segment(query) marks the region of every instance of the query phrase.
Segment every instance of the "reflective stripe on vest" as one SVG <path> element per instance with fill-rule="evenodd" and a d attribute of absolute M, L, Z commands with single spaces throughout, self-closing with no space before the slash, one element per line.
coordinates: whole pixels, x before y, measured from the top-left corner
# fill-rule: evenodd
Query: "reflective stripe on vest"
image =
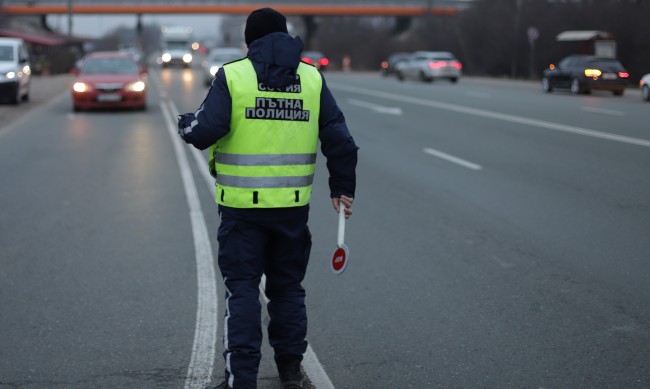
<path fill-rule="evenodd" d="M 301 206 L 309 203 L 314 175 L 318 140 L 318 120 L 320 112 L 321 75 L 315 68 L 301 63 L 297 70 L 297 77 L 293 84 L 281 89 L 268 87 L 257 81 L 257 76 L 251 62 L 247 58 L 223 66 L 232 102 L 230 132 L 216 143 L 211 149 L 217 176 L 216 202 L 223 205 L 238 208 L 271 208 Z"/>
<path fill-rule="evenodd" d="M 317 153 L 303 154 L 267 154 L 263 155 L 237 154 L 229 154 L 218 152 L 214 152 L 214 158 L 217 163 L 223 164 L 245 166 L 297 165 L 314 164 L 316 160 Z"/>

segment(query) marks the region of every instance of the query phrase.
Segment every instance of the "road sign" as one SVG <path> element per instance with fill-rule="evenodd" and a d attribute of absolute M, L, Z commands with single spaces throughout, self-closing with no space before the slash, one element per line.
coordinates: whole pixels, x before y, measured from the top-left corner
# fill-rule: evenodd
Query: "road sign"
<path fill-rule="evenodd" d="M 339 215 L 338 232 L 337 247 L 334 252 L 331 259 L 330 265 L 333 273 L 338 275 L 342 273 L 346 268 L 348 263 L 349 257 L 349 248 L 345 245 L 344 241 L 345 227 L 345 206 L 343 203 L 339 203 Z"/>

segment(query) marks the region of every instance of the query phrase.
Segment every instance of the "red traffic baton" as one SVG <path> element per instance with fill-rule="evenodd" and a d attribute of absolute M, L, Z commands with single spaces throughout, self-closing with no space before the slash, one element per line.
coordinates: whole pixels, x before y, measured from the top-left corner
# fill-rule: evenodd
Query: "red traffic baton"
<path fill-rule="evenodd" d="M 349 248 L 345 245 L 344 241 L 345 229 L 345 206 L 343 203 L 339 203 L 339 215 L 338 230 L 337 247 L 334 252 L 332 256 L 330 264 L 332 272 L 338 275 L 342 273 L 346 269 L 349 259 Z"/>

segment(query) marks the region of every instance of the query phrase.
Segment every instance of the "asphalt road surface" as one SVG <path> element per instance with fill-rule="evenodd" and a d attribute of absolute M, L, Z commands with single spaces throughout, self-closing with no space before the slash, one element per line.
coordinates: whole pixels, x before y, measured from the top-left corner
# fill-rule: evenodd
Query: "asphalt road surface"
<path fill-rule="evenodd" d="M 306 282 L 310 346 L 303 365 L 315 388 L 650 388 L 650 144 L 650 108 L 633 88 L 620 98 L 604 92 L 576 97 L 567 92 L 543 93 L 537 83 L 465 78 L 458 83 L 401 81 L 373 74 L 325 73 L 359 147 L 358 186 L 354 212 L 345 229 L 351 256 L 347 270 L 337 277 L 327 266 L 336 242 L 337 214 L 331 209 L 324 158 L 319 156 L 310 221 L 314 244 Z M 147 112 L 102 111 L 73 113 L 64 82 L 58 92 L 41 103 L 35 90 L 31 101 L 17 108 L 1 104 L 0 151 L 0 388 L 199 388 L 223 378 L 221 348 L 224 287 L 212 259 L 217 250 L 216 231 L 219 222 L 204 155 L 176 140 L 173 116 L 197 109 L 206 92 L 199 69 L 152 69 Z M 270 348 L 265 345 L 259 380 L 260 389 L 279 388 Z"/>

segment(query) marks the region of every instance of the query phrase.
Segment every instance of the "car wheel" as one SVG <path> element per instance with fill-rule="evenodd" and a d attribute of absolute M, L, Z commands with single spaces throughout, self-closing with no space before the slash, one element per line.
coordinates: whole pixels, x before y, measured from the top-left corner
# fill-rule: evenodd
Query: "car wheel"
<path fill-rule="evenodd" d="M 572 93 L 577 95 L 578 94 L 583 93 L 582 86 L 581 88 L 580 82 L 577 78 L 573 78 L 575 79 L 572 79 L 570 88 L 571 92 Z"/>
<path fill-rule="evenodd" d="M 425 73 L 422 71 L 420 71 L 419 76 L 420 80 L 424 82 L 431 82 L 433 81 L 433 77 L 427 77 Z"/>
<path fill-rule="evenodd" d="M 650 101 L 650 88 L 648 85 L 644 85 L 642 88 L 641 92 L 642 98 L 645 101 Z"/>
<path fill-rule="evenodd" d="M 79 106 L 75 105 L 73 105 L 73 112 L 80 112 L 81 110 L 81 108 Z"/>
<path fill-rule="evenodd" d="M 452 83 L 456 83 L 458 82 L 458 78 L 454 77 L 452 78 L 450 78 L 450 82 Z"/>
<path fill-rule="evenodd" d="M 621 90 L 614 90 L 613 93 L 615 96 L 622 96 L 624 93 L 624 89 L 619 89 Z"/>
<path fill-rule="evenodd" d="M 400 81 L 404 81 L 404 76 L 402 72 L 401 71 L 397 71 L 396 74 L 398 80 Z"/>
<path fill-rule="evenodd" d="M 553 91 L 550 81 L 547 77 L 543 77 L 542 80 L 542 87 L 544 92 L 549 93 Z"/>

